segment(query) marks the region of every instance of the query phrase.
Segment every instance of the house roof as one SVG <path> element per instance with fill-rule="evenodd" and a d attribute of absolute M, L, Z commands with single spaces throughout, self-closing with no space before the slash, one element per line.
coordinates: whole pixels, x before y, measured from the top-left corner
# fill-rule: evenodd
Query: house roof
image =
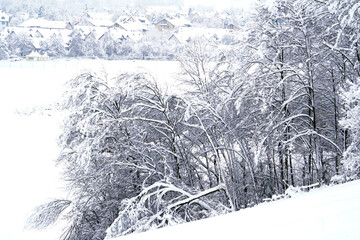
<path fill-rule="evenodd" d="M 88 18 L 92 19 L 105 20 L 110 20 L 112 17 L 112 15 L 108 13 L 102 12 L 87 12 L 86 14 Z"/>
<path fill-rule="evenodd" d="M 3 22 L 9 22 L 9 15 L 4 12 L 1 10 L 0 11 L 0 21 Z"/>
<path fill-rule="evenodd" d="M 41 57 L 44 56 L 35 51 L 33 51 L 28 55 L 26 56 L 31 57 Z"/>
<path fill-rule="evenodd" d="M 169 23 L 174 26 L 175 26 L 172 22 L 165 18 L 163 18 L 163 19 L 159 21 L 156 23 L 154 24 L 157 25 L 167 25 L 165 24 Z"/>
<path fill-rule="evenodd" d="M 101 27 L 83 26 L 75 26 L 75 30 L 80 30 L 81 33 L 83 37 L 84 38 L 90 34 L 91 33 L 93 33 L 96 38 L 99 39 L 104 33 L 108 31 L 108 28 L 106 27 Z"/>
<path fill-rule="evenodd" d="M 27 28 L 13 27 L 9 27 L 7 28 L 6 28 L 5 32 L 9 32 L 7 33 L 10 34 L 13 32 L 16 34 L 25 34 L 29 36 L 32 35 L 33 38 L 40 38 L 47 39 L 55 35 L 58 36 L 62 36 L 60 37 L 64 38 L 68 37 L 71 34 L 72 30 L 64 29 L 53 29 L 33 28 Z M 35 37 L 38 35 L 40 37 Z"/>
<path fill-rule="evenodd" d="M 190 26 L 192 25 L 190 21 L 185 18 L 181 17 L 179 18 L 175 18 L 167 20 L 172 23 L 174 26 L 179 27 Z"/>
<path fill-rule="evenodd" d="M 129 36 L 128 37 L 128 32 L 126 30 L 120 29 L 110 29 L 102 35 L 99 39 L 104 38 L 106 34 L 107 35 L 110 36 L 113 40 L 124 39 L 128 38 Z"/>
<path fill-rule="evenodd" d="M 125 16 L 120 16 L 117 20 L 116 22 L 127 30 L 130 31 L 139 31 L 148 30 L 148 26 L 152 25 L 151 24 L 145 17 L 141 17 Z"/>
<path fill-rule="evenodd" d="M 148 26 L 144 24 L 143 24 L 140 22 L 128 22 L 121 25 L 121 26 L 128 31 L 133 32 L 137 32 L 137 31 L 141 32 L 146 31 L 148 30 Z"/>
<path fill-rule="evenodd" d="M 43 18 L 32 18 L 18 25 L 19 27 L 30 28 L 39 28 L 58 29 L 65 29 L 69 26 L 70 22 L 64 21 L 53 21 L 47 20 Z"/>
<path fill-rule="evenodd" d="M 190 27 L 192 25 L 190 21 L 185 18 L 181 17 L 179 18 L 175 18 L 167 19 L 169 18 L 164 18 L 156 23 L 156 25 L 160 24 L 164 21 L 166 21 L 170 23 L 176 27 Z"/>
<path fill-rule="evenodd" d="M 110 27 L 114 25 L 115 23 L 109 19 L 89 19 L 87 20 L 91 23 L 96 27 Z"/>
<path fill-rule="evenodd" d="M 117 20 L 115 21 L 120 24 L 126 23 L 130 21 L 132 21 L 130 20 L 134 18 L 131 16 L 123 15 L 125 16 L 119 16 Z"/>

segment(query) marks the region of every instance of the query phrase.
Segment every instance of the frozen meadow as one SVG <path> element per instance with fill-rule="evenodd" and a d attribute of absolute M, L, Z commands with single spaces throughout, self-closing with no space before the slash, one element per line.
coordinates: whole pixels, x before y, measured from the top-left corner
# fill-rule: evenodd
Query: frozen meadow
<path fill-rule="evenodd" d="M 179 89 L 175 80 L 179 69 L 177 62 L 144 61 L 62 60 L 44 62 L 6 61 L 0 61 L 1 86 L 0 107 L 2 111 L 0 128 L 1 136 L 0 140 L 1 152 L 0 181 L 1 197 L 0 210 L 1 214 L 0 223 L 0 240 L 43 240 L 53 240 L 58 239 L 59 227 L 54 227 L 44 231 L 23 231 L 26 218 L 35 206 L 57 197 L 63 196 L 62 186 L 59 171 L 53 163 L 59 152 L 56 141 L 59 134 L 62 117 L 56 106 L 59 101 L 64 90 L 63 83 L 80 73 L 87 71 L 95 72 L 104 77 L 111 77 L 123 71 L 150 72 L 159 83 L 170 91 L 175 91 Z M 147 233 L 131 235 L 121 239 L 258 239 L 334 239 L 353 240 L 360 239 L 360 180 L 340 185 L 313 190 L 309 193 L 296 194 L 292 198 L 264 204 L 235 213 L 182 225 L 151 231 Z"/>

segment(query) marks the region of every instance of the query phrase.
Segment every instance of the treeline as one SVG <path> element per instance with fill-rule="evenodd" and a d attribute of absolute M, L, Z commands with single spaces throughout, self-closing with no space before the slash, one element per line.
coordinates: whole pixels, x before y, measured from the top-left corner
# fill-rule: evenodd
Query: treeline
<path fill-rule="evenodd" d="M 274 195 L 283 193 L 291 186 L 304 186 L 316 183 L 329 184 L 333 176 L 341 174 L 346 181 L 360 177 L 359 140 L 359 77 L 360 73 L 359 24 L 359 1 L 345 1 L 281 0 L 270 8 L 258 7 L 256 13 L 248 20 L 246 37 L 238 48 L 229 53 L 199 41 L 191 41 L 177 57 L 182 67 L 183 88 L 181 92 L 171 94 L 164 92 L 148 74 L 123 74 L 114 79 L 104 79 L 93 74 L 83 74 L 71 81 L 64 106 L 67 115 L 60 141 L 63 150 L 57 162 L 64 167 L 64 176 L 68 183 L 70 200 L 59 200 L 40 206 L 29 221 L 30 226 L 37 228 L 45 227 L 57 220 L 60 215 L 66 217 L 70 224 L 62 239 L 104 239 L 106 232 L 109 237 L 200 219 L 253 206 Z M 67 214 L 61 215 L 66 208 Z"/>
<path fill-rule="evenodd" d="M 54 36 L 39 42 L 37 47 L 34 46 L 34 40 L 25 33 L 11 34 L 5 38 L 0 40 L 0 60 L 4 60 L 19 57 L 23 58 L 35 50 L 42 54 L 46 54 L 52 58 L 75 57 L 110 59 L 143 59 L 150 60 L 154 59 L 163 60 L 174 60 L 174 54 L 180 45 L 173 42 L 169 41 L 167 36 L 163 33 L 153 29 L 145 34 L 140 40 L 133 40 L 129 38 L 123 38 L 119 39 L 112 37 L 108 31 L 100 41 L 95 35 L 91 33 L 85 36 L 78 30 L 74 30 L 71 35 L 69 43 L 65 44 L 62 36 Z"/>

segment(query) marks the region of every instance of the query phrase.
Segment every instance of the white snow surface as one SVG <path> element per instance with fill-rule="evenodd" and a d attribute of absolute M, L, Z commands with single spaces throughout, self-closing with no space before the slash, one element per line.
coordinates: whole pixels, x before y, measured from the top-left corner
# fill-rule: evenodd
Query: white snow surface
<path fill-rule="evenodd" d="M 171 88 L 176 83 L 168 81 L 179 69 L 178 63 L 166 61 L 114 61 L 73 59 L 69 60 L 64 59 L 42 62 L 12 61 L 0 61 L 0 161 L 0 240 L 58 240 L 62 226 L 56 226 L 44 231 L 24 230 L 25 221 L 35 207 L 56 198 L 67 198 L 62 188 L 65 185 L 61 182 L 59 169 L 54 164 L 60 150 L 57 145 L 57 138 L 60 133 L 60 126 L 63 118 L 56 105 L 60 101 L 64 90 L 63 86 L 65 82 L 79 74 L 88 71 L 95 72 L 102 77 L 111 77 L 121 72 L 129 71 L 136 72 L 150 72 L 164 88 Z"/>
<path fill-rule="evenodd" d="M 274 202 L 264 203 L 257 206 L 229 214 L 198 221 L 150 231 L 144 233 L 134 234 L 112 239 L 110 240 L 166 240 L 170 239 L 175 240 L 180 239 L 184 240 L 197 239 L 244 239 L 309 240 L 360 240 L 360 180 L 343 184 L 315 189 L 307 193 L 297 193 L 292 198 L 279 200 Z"/>

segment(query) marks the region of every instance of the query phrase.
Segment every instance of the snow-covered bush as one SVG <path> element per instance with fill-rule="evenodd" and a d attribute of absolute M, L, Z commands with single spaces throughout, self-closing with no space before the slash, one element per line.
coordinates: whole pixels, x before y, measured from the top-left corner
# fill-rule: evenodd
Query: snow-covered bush
<path fill-rule="evenodd" d="M 332 185 L 337 184 L 341 184 L 346 182 L 346 180 L 347 180 L 345 175 L 336 175 L 332 177 L 330 181 L 330 182 Z"/>
<path fill-rule="evenodd" d="M 137 232 L 143 232 L 153 228 L 160 228 L 165 226 L 169 226 L 214 216 L 231 211 L 214 198 L 207 198 L 207 195 L 214 194 L 219 191 L 224 190 L 225 186 L 221 185 L 196 194 L 192 194 L 185 190 L 183 186 L 180 188 L 168 183 L 162 182 L 157 182 L 145 189 L 137 196 L 133 198 L 123 200 L 120 209 L 119 217 L 114 222 L 111 227 L 107 230 L 107 237 L 111 238 Z"/>

